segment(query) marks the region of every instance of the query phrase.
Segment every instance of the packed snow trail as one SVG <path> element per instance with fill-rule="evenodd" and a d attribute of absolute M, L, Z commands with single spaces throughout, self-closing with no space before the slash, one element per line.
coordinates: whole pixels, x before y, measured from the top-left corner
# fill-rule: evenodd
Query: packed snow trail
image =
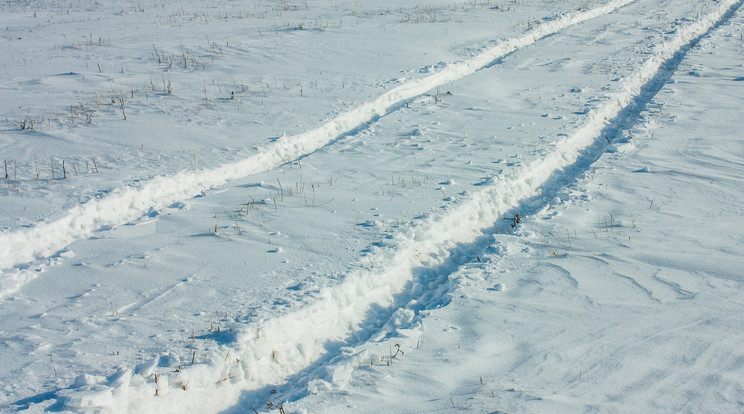
<path fill-rule="evenodd" d="M 158 177 L 138 187 L 125 188 L 103 199 L 94 199 L 72 209 L 59 219 L 39 224 L 34 227 L 0 234 L 0 244 L 5 247 L 0 253 L 0 269 L 6 269 L 53 255 L 76 240 L 87 238 L 102 227 L 120 225 L 140 217 L 151 208 L 159 209 L 171 204 L 197 195 L 211 188 L 223 185 L 228 182 L 274 168 L 290 160 L 301 158 L 388 113 L 405 102 L 449 82 L 460 79 L 488 66 L 501 57 L 534 43 L 565 28 L 611 12 L 636 0 L 614 0 L 605 5 L 578 13 L 565 15 L 542 23 L 521 37 L 508 39 L 465 61 L 451 64 L 440 71 L 422 79 L 402 85 L 387 92 L 379 97 L 341 115 L 318 128 L 295 136 L 284 137 L 249 158 L 214 169 L 198 172 L 184 172 L 168 177 Z"/>
<path fill-rule="evenodd" d="M 169 376 L 161 375 L 157 384 L 124 369 L 104 384 L 91 384 L 84 387 L 57 392 L 57 396 L 65 408 L 82 410 L 100 408 L 129 412 L 137 410 L 175 412 L 210 401 L 210 407 L 216 411 L 230 406 L 243 391 L 281 382 L 312 364 L 325 354 L 330 343 L 346 341 L 361 326 L 371 306 L 388 307 L 413 279 L 414 268 L 432 268 L 445 262 L 451 254 L 450 248 L 458 244 L 471 243 L 503 215 L 541 192 L 553 176 L 560 175 L 562 170 L 575 164 L 586 149 L 602 138 L 601 133 L 609 123 L 622 122 L 619 118 L 623 111 L 642 97 L 643 92 L 657 79 L 665 77 L 666 65 L 674 66 L 670 61 L 683 57 L 689 45 L 732 16 L 744 1 L 722 1 L 714 11 L 694 22 L 679 28 L 674 37 L 657 46 L 655 55 L 646 60 L 639 70 L 620 80 L 620 91 L 612 95 L 610 100 L 591 112 L 585 124 L 559 143 L 547 157 L 531 162 L 493 183 L 443 214 L 415 227 L 410 234 L 399 236 L 390 256 L 379 255 L 372 257 L 369 268 L 352 273 L 339 285 L 322 289 L 308 305 L 272 319 L 268 319 L 240 332 L 229 355 L 236 355 L 236 359 L 216 355 L 207 363 L 194 365 Z M 158 397 L 153 397 L 155 388 L 159 390 Z"/>

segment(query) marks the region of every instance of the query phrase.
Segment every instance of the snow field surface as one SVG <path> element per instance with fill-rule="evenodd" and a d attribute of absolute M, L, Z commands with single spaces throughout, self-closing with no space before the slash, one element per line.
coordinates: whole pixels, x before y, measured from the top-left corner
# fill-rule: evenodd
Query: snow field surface
<path fill-rule="evenodd" d="M 710 209 L 674 175 L 691 167 L 731 209 L 731 228 L 741 228 L 735 213 L 742 200 L 726 167 L 742 153 L 729 147 L 736 130 L 736 94 L 719 98 L 710 128 L 679 121 L 656 97 L 664 92 L 715 95 L 721 84 L 698 82 L 688 90 L 673 84 L 694 47 L 724 49 L 719 56 L 695 61 L 703 68 L 722 63 L 718 82 L 736 82 L 738 2 L 714 2 L 696 5 L 668 1 L 649 4 L 614 2 L 576 14 L 560 13 L 524 37 L 509 38 L 519 50 L 490 56 L 499 46 L 382 94 L 371 116 L 358 113 L 336 128 L 346 111 L 316 131 L 277 138 L 270 146 L 281 156 L 252 170 L 238 168 L 245 160 L 215 169 L 163 177 L 94 200 L 106 217 L 62 242 L 54 241 L 4 270 L 3 320 L 20 319 L 3 325 L 6 349 L 31 356 L 5 362 L 3 382 L 12 407 L 72 411 L 261 411 L 332 412 L 351 407 L 360 411 L 513 410 L 520 411 L 741 409 L 741 358 L 736 349 L 741 264 L 728 245 L 741 243 L 733 232 L 692 232 L 674 242 L 675 249 L 649 252 L 695 214 L 685 204 Z M 681 156 L 667 165 L 669 179 L 660 188 L 672 188 L 679 201 L 664 193 L 664 205 L 677 205 L 671 214 L 635 185 L 646 174 L 645 190 L 657 192 L 657 154 L 665 154 L 666 125 L 671 132 L 724 130 L 705 161 Z M 626 65 L 602 71 L 579 55 L 590 37 L 610 58 L 624 57 Z M 604 212 L 635 210 L 640 200 L 662 216 L 645 230 L 636 227 L 636 217 Z M 634 147 L 651 133 L 645 165 L 629 172 L 622 164 L 644 149 Z M 50 353 L 64 374 L 44 383 L 41 359 Z M 536 90 L 503 83 L 512 67 L 532 74 L 522 81 Z M 24 400 L 20 387 L 50 389 Z M 596 94 L 579 110 L 572 109 L 587 91 Z M 682 97 L 678 109 L 686 116 L 692 99 Z M 481 85 L 498 86 L 494 103 Z M 616 185 L 593 188 L 597 175 Z M 628 34 L 622 41 L 604 38 L 612 31 Z M 303 147 L 325 127 L 324 139 Z M 584 382 L 584 367 L 600 381 Z M 544 100 L 545 88 L 564 92 Z M 732 129 L 722 129 L 716 119 L 731 121 Z M 683 323 L 704 328 L 690 334 Z M 126 192 L 137 201 L 118 203 Z M 431 81 L 431 88 L 418 90 L 413 86 Z M 10 236 L 28 235 L 27 230 L 11 230 Z M 534 31 L 560 24 L 538 37 Z M 683 142 L 677 154 L 691 153 Z M 697 262 L 715 252 L 716 260 Z M 104 366 L 120 366 L 112 375 Z"/>

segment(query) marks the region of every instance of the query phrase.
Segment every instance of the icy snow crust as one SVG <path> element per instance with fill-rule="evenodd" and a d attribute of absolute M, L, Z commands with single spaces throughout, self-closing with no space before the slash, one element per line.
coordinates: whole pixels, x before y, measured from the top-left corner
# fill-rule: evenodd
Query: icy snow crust
<path fill-rule="evenodd" d="M 740 1 L 688 2 L 664 0 L 536 4 L 493 2 L 360 10 L 351 5 L 265 5 L 262 13 L 228 6 L 194 12 L 150 4 L 116 14 L 184 33 L 187 28 L 208 38 L 212 56 L 187 43 L 174 55 L 140 38 L 122 51 L 108 35 L 95 42 L 93 33 L 55 48 L 51 55 L 87 49 L 88 66 L 109 47 L 127 69 L 108 75 L 97 63 L 93 71 L 48 74 L 44 64 L 28 63 L 23 41 L 38 41 L 60 21 L 80 31 L 75 19 L 105 19 L 104 4 L 81 7 L 2 5 L 9 29 L 3 43 L 4 89 L 22 105 L 2 101 L 6 118 L 27 121 L 22 131 L 10 121 L 1 138 L 12 169 L 2 188 L 4 232 L 0 234 L 3 355 L 2 408 L 83 412 L 234 412 L 443 411 L 738 411 L 744 406 L 744 355 L 737 345 L 742 335 L 740 234 L 744 201 L 738 186 L 744 150 L 739 143 L 742 57 Z M 112 107 L 71 107 L 70 120 L 37 118 L 29 112 L 28 89 L 61 100 L 91 95 L 77 88 L 100 76 L 119 86 L 109 94 Z M 265 65 L 266 76 L 252 85 L 228 81 L 245 51 Z M 17 182 L 18 160 L 35 160 L 37 152 L 68 177 L 39 177 L 35 167 Z M 350 47 L 292 54 L 300 44 L 315 49 L 323 37 L 351 39 Z M 158 64 L 147 96 L 125 78 L 145 79 L 142 58 Z M 295 58 L 295 67 L 276 79 L 269 61 Z M 202 78 L 203 98 L 189 97 L 177 87 Z M 322 107 L 334 108 L 320 127 L 304 128 Z M 289 121 L 295 130 L 260 141 L 262 132 L 285 129 Z M 386 52 L 369 62 L 360 56 L 378 47 Z M 143 173 L 109 167 L 116 162 L 138 167 Z M 375 68 L 388 80 L 367 82 Z M 437 63 L 415 70 L 433 52 Z M 338 15 L 357 23 L 353 28 L 334 21 Z M 349 62 L 347 70 L 317 57 Z M 280 23 L 292 16 L 303 23 Z"/>

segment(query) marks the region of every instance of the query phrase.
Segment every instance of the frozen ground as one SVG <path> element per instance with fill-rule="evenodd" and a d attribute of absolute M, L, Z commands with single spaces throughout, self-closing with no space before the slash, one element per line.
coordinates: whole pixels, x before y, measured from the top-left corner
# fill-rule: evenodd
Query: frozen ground
<path fill-rule="evenodd" d="M 143 412 L 440 412 L 740 412 L 744 407 L 744 326 L 742 288 L 744 211 L 743 160 L 744 49 L 741 1 L 640 1 L 420 2 L 402 7 L 396 4 L 262 2 L 253 4 L 168 2 L 127 4 L 43 2 L 2 4 L 5 32 L 0 44 L 4 119 L 0 143 L 9 174 L 0 181 L 0 237 L 0 408 L 10 411 Z"/>

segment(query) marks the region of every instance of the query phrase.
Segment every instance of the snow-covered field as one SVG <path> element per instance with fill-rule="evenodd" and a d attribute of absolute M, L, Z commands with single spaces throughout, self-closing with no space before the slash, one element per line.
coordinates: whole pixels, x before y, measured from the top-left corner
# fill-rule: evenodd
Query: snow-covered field
<path fill-rule="evenodd" d="M 289 1 L 47 1 L 1 3 L 0 152 L 4 161 L 0 184 L 0 411 L 297 413 L 378 412 L 742 412 L 744 408 L 744 83 L 744 12 L 741 0 L 539 0 Z"/>

